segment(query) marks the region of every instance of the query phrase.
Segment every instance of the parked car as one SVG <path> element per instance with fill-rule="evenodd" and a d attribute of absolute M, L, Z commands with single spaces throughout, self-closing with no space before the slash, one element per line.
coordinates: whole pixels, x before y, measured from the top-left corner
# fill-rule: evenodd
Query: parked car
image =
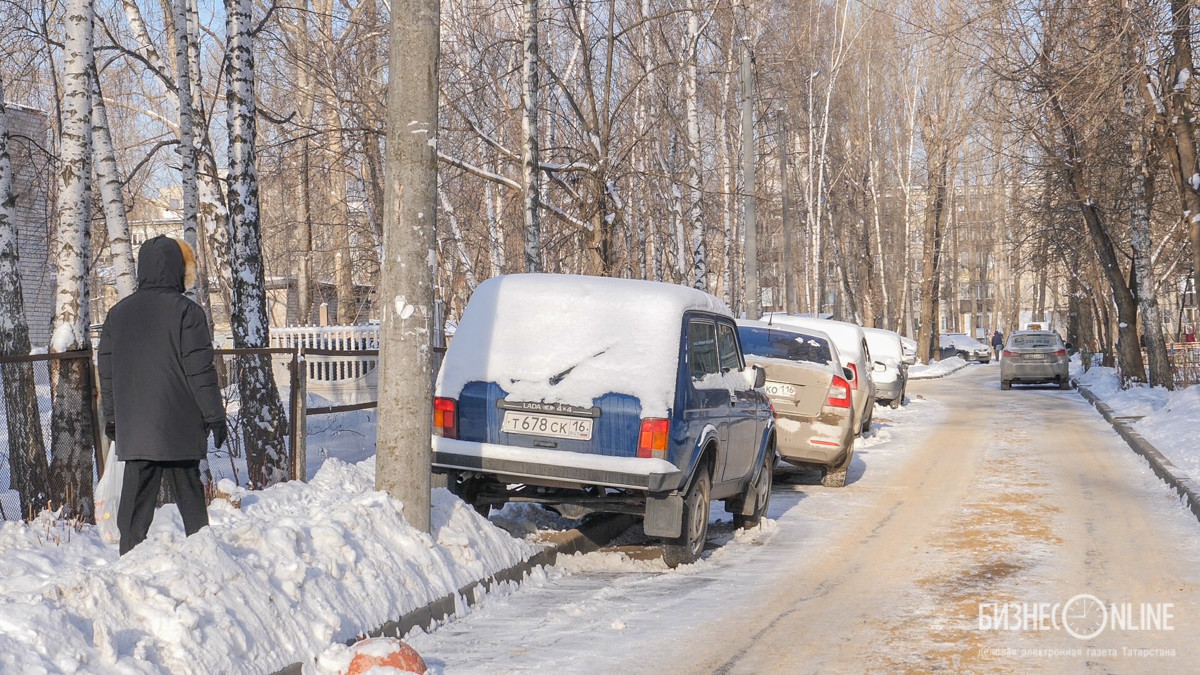
<path fill-rule="evenodd" d="M 978 341 L 964 333 L 945 333 L 939 335 L 940 346 L 944 357 L 957 356 L 968 362 L 976 361 L 982 364 L 990 363 L 992 356 L 992 351 L 990 347 Z"/>
<path fill-rule="evenodd" d="M 908 366 L 916 363 L 915 351 L 912 356 L 906 355 L 900 334 L 882 329 L 863 327 L 873 361 L 871 377 L 876 387 L 876 403 L 888 405 L 894 409 L 902 405 L 906 390 Z"/>
<path fill-rule="evenodd" d="M 855 431 L 851 393 L 847 370 L 841 363 L 837 348 L 828 335 L 820 331 L 740 319 L 737 326 L 747 362 L 763 367 L 766 372 L 765 390 L 773 403 L 776 415 L 777 451 L 781 458 L 792 465 L 821 470 L 822 484 L 829 487 L 843 487 L 852 460 Z"/>
<path fill-rule="evenodd" d="M 643 515 L 646 534 L 667 539 L 663 556 L 670 567 L 698 560 L 706 539 L 711 499 L 722 499 L 739 527 L 755 525 L 767 511 L 776 456 L 775 422 L 767 395 L 761 390 L 766 375 L 760 367 L 745 365 L 732 315 L 726 304 L 706 293 L 682 286 L 634 280 L 550 274 L 522 274 L 492 278 L 479 286 L 468 303 L 440 370 L 434 400 L 433 471 L 447 475 L 449 488 L 482 511 L 509 501 L 538 502 L 566 513 L 619 512 Z"/>
<path fill-rule="evenodd" d="M 829 335 L 837 347 L 842 364 L 852 371 L 849 381 L 853 400 L 854 417 L 857 433 L 869 431 L 873 414 L 875 391 L 874 384 L 870 377 L 871 365 L 870 351 L 862 327 L 851 323 L 813 317 L 789 315 L 785 313 L 769 313 L 761 319 L 768 323 L 821 331 Z"/>
<path fill-rule="evenodd" d="M 910 338 L 904 336 L 900 336 L 904 356 L 910 366 L 919 362 L 917 346 L 916 341 Z"/>
<path fill-rule="evenodd" d="M 1038 330 L 1036 331 L 1015 331 L 1009 335 L 1001 356 L 1001 390 L 1009 390 L 1013 383 L 1031 384 L 1044 383 L 1057 383 L 1060 389 L 1070 389 L 1068 350 L 1070 346 L 1063 343 L 1059 335 L 1052 331 Z"/>

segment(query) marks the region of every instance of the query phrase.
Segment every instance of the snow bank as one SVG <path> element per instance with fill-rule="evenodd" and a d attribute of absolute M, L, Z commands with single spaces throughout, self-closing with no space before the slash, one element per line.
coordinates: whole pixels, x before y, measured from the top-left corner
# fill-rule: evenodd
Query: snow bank
<path fill-rule="evenodd" d="M 1076 374 L 1077 383 L 1108 404 L 1117 416 L 1142 417 L 1132 425 L 1136 431 L 1153 445 L 1179 469 L 1193 479 L 1200 478 L 1200 384 L 1176 391 L 1169 391 L 1161 387 L 1135 386 L 1125 390 L 1120 390 L 1120 378 L 1115 368 L 1097 366 Z"/>
<path fill-rule="evenodd" d="M 908 370 L 908 379 L 930 379 L 944 376 L 957 371 L 967 366 L 967 362 L 956 356 L 927 364 L 918 364 L 911 366 Z"/>
<path fill-rule="evenodd" d="M 585 407 L 593 406 L 594 399 L 612 391 L 639 397 L 644 417 L 664 417 L 673 401 L 678 366 L 683 312 L 694 309 L 731 316 L 728 307 L 715 297 L 692 288 L 661 283 L 624 279 L 548 274 L 520 274 L 493 278 L 480 285 L 472 296 L 446 355 L 437 384 L 438 395 L 457 397 L 463 386 L 472 381 L 495 382 L 517 400 L 550 402 Z"/>
<path fill-rule="evenodd" d="M 533 555 L 539 549 L 496 528 L 443 488 L 433 492 L 432 537 L 416 530 L 403 521 L 403 504 L 374 489 L 374 460 L 351 465 L 330 458 L 310 483 L 284 483 L 257 493 L 222 484 L 241 500 L 241 510 L 221 500 L 209 507 L 211 527 L 185 539 L 175 507 L 161 508 L 148 540 L 121 559 L 113 547 L 102 544 L 92 526 L 76 530 L 45 517 L 30 524 L 6 523 L 0 530 L 0 670 L 11 672 L 270 672 L 321 653 L 333 642 L 346 640 Z"/>

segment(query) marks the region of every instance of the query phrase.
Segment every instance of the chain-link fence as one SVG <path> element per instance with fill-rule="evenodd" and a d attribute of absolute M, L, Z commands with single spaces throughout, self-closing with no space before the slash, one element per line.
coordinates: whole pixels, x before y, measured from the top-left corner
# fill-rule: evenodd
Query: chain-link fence
<path fill-rule="evenodd" d="M 0 399 L 0 520 L 30 519 L 44 508 L 59 509 L 66 517 L 90 520 L 92 516 L 92 489 L 96 475 L 97 409 L 91 351 L 0 358 L 0 378 L 3 384 Z"/>

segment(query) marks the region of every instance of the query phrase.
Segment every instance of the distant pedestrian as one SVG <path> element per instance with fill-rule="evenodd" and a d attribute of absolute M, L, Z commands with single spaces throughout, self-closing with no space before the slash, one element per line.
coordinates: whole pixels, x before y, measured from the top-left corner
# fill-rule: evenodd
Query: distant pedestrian
<path fill-rule="evenodd" d="M 1002 333 L 997 329 L 993 334 L 991 338 L 991 343 L 994 353 L 994 357 L 996 360 L 1000 359 L 1002 348 L 1003 350 L 1004 341 Z"/>
<path fill-rule="evenodd" d="M 206 458 L 210 431 L 218 448 L 224 443 L 228 429 L 213 359 L 212 337 L 203 308 L 182 294 L 195 280 L 195 256 L 190 246 L 182 241 L 160 235 L 145 242 L 138 253 L 138 290 L 111 307 L 103 326 L 97 355 L 106 435 L 117 443 L 116 456 L 125 462 L 123 485 L 117 516 L 122 556 L 146 538 L 164 475 L 172 488 L 188 536 L 209 524 L 199 469 L 200 461 Z"/>
<path fill-rule="evenodd" d="M 1184 335 L 1184 342 L 1193 343 L 1197 341 L 1196 336 L 1196 332 L 1194 326 L 1190 325 L 1186 327 Z"/>

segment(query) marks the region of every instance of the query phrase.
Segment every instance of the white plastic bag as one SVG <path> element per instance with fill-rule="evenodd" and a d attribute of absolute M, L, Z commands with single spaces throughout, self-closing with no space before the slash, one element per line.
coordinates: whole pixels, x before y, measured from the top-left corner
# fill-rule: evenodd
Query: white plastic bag
<path fill-rule="evenodd" d="M 98 533 L 106 543 L 115 544 L 120 542 L 120 535 L 117 523 L 117 513 L 123 481 L 124 462 L 117 459 L 115 448 L 115 442 L 111 442 L 105 455 L 104 472 L 97 484 L 94 496 L 96 521 Z"/>

